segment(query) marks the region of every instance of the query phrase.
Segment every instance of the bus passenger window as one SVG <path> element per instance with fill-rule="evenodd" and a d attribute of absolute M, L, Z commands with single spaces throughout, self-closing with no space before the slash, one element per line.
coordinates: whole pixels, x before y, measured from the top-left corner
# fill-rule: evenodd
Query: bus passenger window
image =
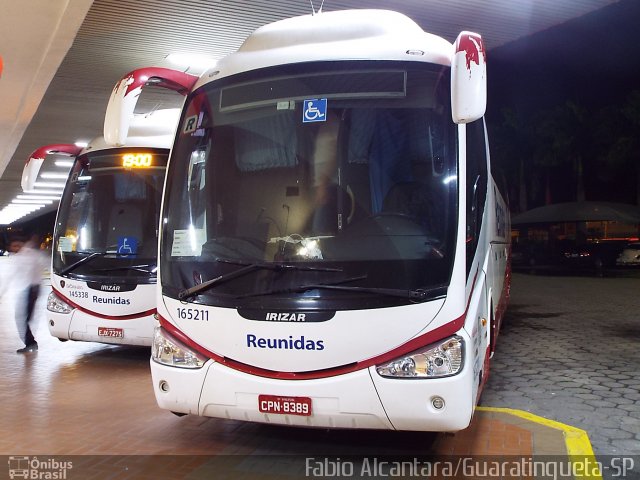
<path fill-rule="evenodd" d="M 487 184 L 487 160 L 484 123 L 482 118 L 466 125 L 467 141 L 467 204 L 466 208 L 467 256 L 467 272 L 469 272 L 477 246 L 485 207 Z"/>

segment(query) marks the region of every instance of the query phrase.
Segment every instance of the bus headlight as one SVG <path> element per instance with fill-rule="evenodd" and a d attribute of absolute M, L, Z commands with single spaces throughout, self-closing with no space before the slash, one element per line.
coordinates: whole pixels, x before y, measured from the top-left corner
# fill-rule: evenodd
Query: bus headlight
<path fill-rule="evenodd" d="M 56 313 L 64 314 L 68 314 L 72 312 L 74 308 L 67 303 L 53 292 L 49 293 L 47 300 L 47 310 Z"/>
<path fill-rule="evenodd" d="M 449 376 L 459 373 L 463 365 L 463 350 L 464 340 L 458 336 L 454 336 L 403 356 L 385 364 L 376 367 L 377 373 L 383 377 L 396 378 L 433 378 Z"/>
<path fill-rule="evenodd" d="M 206 361 L 206 358 L 186 346 L 176 339 L 170 336 L 165 330 L 160 327 L 156 327 L 154 331 L 152 350 L 152 358 L 155 362 L 173 367 L 186 368 L 201 368 Z"/>

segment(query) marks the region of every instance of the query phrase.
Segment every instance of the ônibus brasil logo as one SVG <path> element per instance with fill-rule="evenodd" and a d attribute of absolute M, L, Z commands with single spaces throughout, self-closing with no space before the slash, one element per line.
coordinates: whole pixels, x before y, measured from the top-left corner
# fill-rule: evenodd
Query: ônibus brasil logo
<path fill-rule="evenodd" d="M 73 468 L 72 461 L 62 461 L 51 458 L 41 459 L 43 458 L 24 456 L 10 456 L 8 460 L 9 476 L 10 479 L 59 480 L 67 480 L 67 471 Z"/>

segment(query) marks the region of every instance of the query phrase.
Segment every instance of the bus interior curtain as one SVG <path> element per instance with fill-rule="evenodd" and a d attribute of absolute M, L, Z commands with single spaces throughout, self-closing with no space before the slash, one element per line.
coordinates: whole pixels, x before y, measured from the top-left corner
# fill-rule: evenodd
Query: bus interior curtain
<path fill-rule="evenodd" d="M 236 135 L 235 141 L 236 149 L 236 162 L 238 169 L 242 172 L 256 171 L 269 169 L 295 166 L 297 162 L 296 155 L 296 130 L 293 115 L 287 113 L 254 119 L 243 122 L 235 129 Z"/>
<path fill-rule="evenodd" d="M 387 110 L 377 113 L 375 133 L 372 140 L 371 151 L 369 159 L 369 168 L 371 189 L 372 213 L 376 214 L 382 212 L 384 199 L 390 189 L 395 183 L 412 181 L 411 164 L 406 154 L 406 147 L 410 137 L 410 133 L 407 127 L 407 123 L 397 114 Z"/>

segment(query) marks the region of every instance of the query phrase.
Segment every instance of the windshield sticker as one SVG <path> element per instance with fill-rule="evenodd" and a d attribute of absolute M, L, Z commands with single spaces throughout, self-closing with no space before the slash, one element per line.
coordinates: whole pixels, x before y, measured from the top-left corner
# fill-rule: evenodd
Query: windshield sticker
<path fill-rule="evenodd" d="M 60 237 L 58 241 L 58 250 L 61 252 L 72 252 L 73 250 L 73 240 L 69 237 Z"/>
<path fill-rule="evenodd" d="M 204 229 L 183 229 L 179 230 L 175 230 L 174 232 L 171 256 L 201 256 L 202 246 L 205 241 L 205 233 Z"/>
<path fill-rule="evenodd" d="M 292 101 L 278 101 L 277 104 L 277 110 L 295 110 L 295 101 L 291 100 Z"/>
<path fill-rule="evenodd" d="M 184 122 L 183 134 L 188 134 L 196 132 L 200 129 L 203 120 L 204 112 L 200 112 L 199 114 L 193 115 L 186 118 Z"/>
<path fill-rule="evenodd" d="M 197 128 L 197 123 L 198 115 L 194 115 L 185 119 L 185 125 L 184 123 L 183 133 L 186 134 L 190 133 L 196 130 Z"/>
<path fill-rule="evenodd" d="M 120 254 L 133 254 L 137 253 L 138 244 L 138 240 L 134 237 L 118 237 L 117 242 L 117 252 Z"/>
<path fill-rule="evenodd" d="M 326 121 L 327 103 L 327 99 L 326 98 L 322 99 L 314 99 L 304 100 L 303 105 L 303 123 L 316 122 L 322 122 Z"/>

